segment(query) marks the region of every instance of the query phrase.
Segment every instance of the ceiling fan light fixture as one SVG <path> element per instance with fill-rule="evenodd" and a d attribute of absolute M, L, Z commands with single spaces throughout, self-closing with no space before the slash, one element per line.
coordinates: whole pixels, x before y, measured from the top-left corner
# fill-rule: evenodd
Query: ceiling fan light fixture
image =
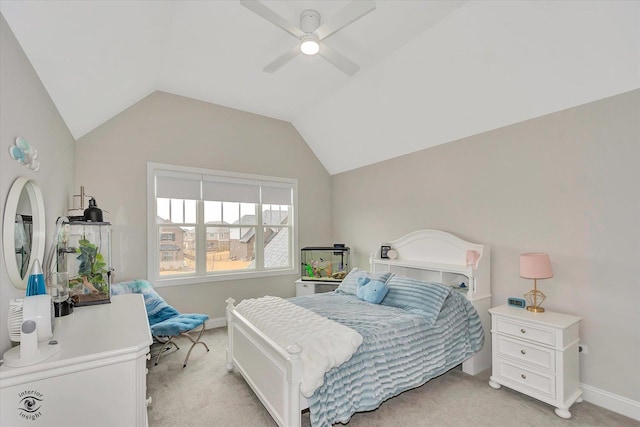
<path fill-rule="evenodd" d="M 301 52 L 306 55 L 314 55 L 318 53 L 320 48 L 318 41 L 314 37 L 306 36 L 301 39 L 300 48 Z"/>

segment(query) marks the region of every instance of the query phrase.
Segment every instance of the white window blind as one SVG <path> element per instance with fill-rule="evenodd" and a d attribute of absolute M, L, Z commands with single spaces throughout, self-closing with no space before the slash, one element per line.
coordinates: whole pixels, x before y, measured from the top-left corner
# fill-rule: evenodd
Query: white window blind
<path fill-rule="evenodd" d="M 163 198 L 215 201 L 223 201 L 245 203 L 255 203 L 285 205 L 293 204 L 292 196 L 293 190 L 293 185 L 285 182 L 276 182 L 240 179 L 215 176 L 166 171 L 156 172 L 156 197 Z"/>
<path fill-rule="evenodd" d="M 269 182 L 263 181 L 262 186 L 261 202 L 264 204 L 289 205 L 293 204 L 292 199 L 292 185 L 288 183 Z"/>
<path fill-rule="evenodd" d="M 201 175 L 168 171 L 164 171 L 156 173 L 156 197 L 160 198 L 196 200 L 200 200 L 201 196 Z"/>
<path fill-rule="evenodd" d="M 203 178 L 203 200 L 212 201 L 222 201 L 246 203 L 260 203 L 260 181 L 251 180 L 247 180 L 210 176 L 205 175 Z"/>

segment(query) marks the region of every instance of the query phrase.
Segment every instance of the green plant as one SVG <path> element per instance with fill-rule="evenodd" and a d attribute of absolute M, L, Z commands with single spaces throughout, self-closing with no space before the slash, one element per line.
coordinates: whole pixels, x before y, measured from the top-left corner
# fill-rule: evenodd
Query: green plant
<path fill-rule="evenodd" d="M 79 246 L 76 252 L 80 254 L 75 258 L 81 262 L 78 269 L 78 274 L 89 282 L 100 292 L 107 292 L 108 289 L 104 274 L 108 273 L 103 255 L 98 252 L 98 247 L 86 239 L 81 239 L 79 242 Z"/>

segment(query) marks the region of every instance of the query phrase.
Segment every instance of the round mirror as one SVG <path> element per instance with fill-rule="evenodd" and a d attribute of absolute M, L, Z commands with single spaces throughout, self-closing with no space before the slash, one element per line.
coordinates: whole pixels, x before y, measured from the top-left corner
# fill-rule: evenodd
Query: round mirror
<path fill-rule="evenodd" d="M 36 258 L 43 264 L 43 260 L 45 244 L 45 212 L 42 194 L 36 182 L 24 177 L 19 177 L 13 184 L 8 195 L 5 207 L 3 229 L 3 245 L 5 262 L 9 278 L 15 287 L 21 289 L 26 289 L 30 272 Z"/>

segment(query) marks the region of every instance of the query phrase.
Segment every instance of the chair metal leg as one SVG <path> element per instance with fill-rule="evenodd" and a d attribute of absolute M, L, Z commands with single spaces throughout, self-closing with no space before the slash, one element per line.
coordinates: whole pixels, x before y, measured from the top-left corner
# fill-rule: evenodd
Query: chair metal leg
<path fill-rule="evenodd" d="M 173 340 L 174 337 L 168 337 L 170 338 L 166 341 L 162 341 L 156 337 L 158 341 L 163 343 L 162 349 L 158 352 L 156 359 L 153 366 L 157 366 L 159 362 L 161 355 L 166 351 L 168 351 L 173 345 L 176 349 L 176 351 L 179 350 L 179 347 Z"/>
<path fill-rule="evenodd" d="M 191 353 L 194 347 L 198 344 L 203 344 L 206 349 L 208 353 L 209 349 L 209 348 L 205 342 L 201 341 L 200 340 L 205 330 L 205 324 L 203 323 L 200 330 L 198 337 L 194 340 L 195 339 L 191 337 L 188 332 L 181 333 L 181 335 L 187 337 L 192 343 L 192 344 L 188 352 L 184 361 L 183 368 L 187 366 L 187 363 Z"/>

